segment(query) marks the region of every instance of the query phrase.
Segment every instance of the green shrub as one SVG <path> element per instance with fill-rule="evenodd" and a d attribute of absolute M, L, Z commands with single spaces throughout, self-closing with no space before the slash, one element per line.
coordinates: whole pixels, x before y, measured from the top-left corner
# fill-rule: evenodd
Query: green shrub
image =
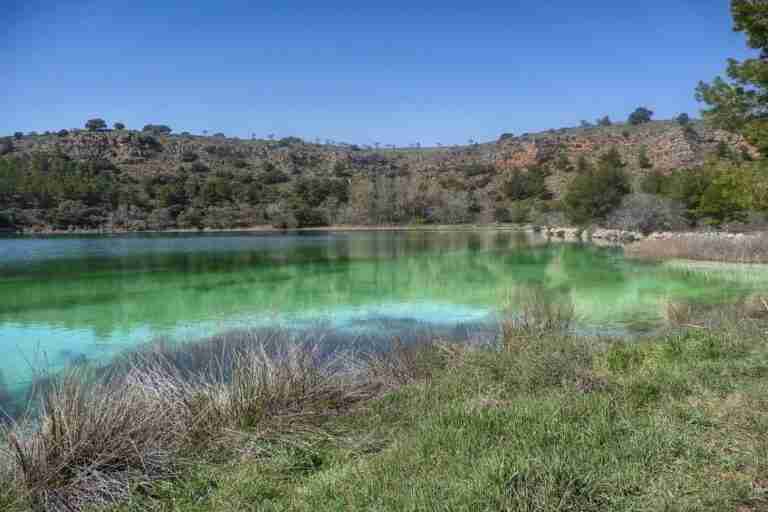
<path fill-rule="evenodd" d="M 647 153 L 647 147 L 641 146 L 638 157 L 638 166 L 642 169 L 650 169 L 654 167 Z"/>
<path fill-rule="evenodd" d="M 547 189 L 545 180 L 546 176 L 542 168 L 537 167 L 522 171 L 515 168 L 509 175 L 503 186 L 503 190 L 507 198 L 511 200 L 522 200 L 532 198 L 539 198 L 546 199 L 551 195 Z"/>
<path fill-rule="evenodd" d="M 624 165 L 617 150 L 613 149 L 607 153 L 601 156 L 597 169 L 591 172 L 577 176 L 568 187 L 563 201 L 567 215 L 572 222 L 581 224 L 598 219 L 602 219 L 619 205 L 624 195 L 628 194 L 631 190 L 628 178 L 624 171 Z"/>

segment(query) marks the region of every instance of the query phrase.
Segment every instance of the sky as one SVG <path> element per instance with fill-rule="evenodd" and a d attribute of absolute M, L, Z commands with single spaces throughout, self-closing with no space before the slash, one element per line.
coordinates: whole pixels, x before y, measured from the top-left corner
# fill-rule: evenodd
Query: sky
<path fill-rule="evenodd" d="M 71 0 L 6 0 L 0 20 L 0 134 L 82 127 L 86 119 L 98 117 L 139 129 L 146 124 L 168 124 L 175 132 L 216 133 L 242 137 L 290 136 L 362 144 L 433 145 L 495 140 L 502 132 L 523 133 L 575 125 L 605 115 L 623 121 L 636 106 L 647 106 L 663 119 L 685 111 L 696 117 L 700 109 L 693 92 L 699 80 L 709 80 L 724 71 L 727 58 L 749 56 L 743 34 L 733 33 L 728 0 L 519 0 L 460 2 L 445 0 L 366 2 L 295 0 L 291 2 L 206 0 L 136 0 L 112 2 Z"/>

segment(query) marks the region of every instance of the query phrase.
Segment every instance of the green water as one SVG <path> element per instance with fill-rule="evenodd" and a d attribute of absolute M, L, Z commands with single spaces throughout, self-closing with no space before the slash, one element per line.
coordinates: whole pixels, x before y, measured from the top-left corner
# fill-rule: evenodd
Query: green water
<path fill-rule="evenodd" d="M 570 244 L 553 244 L 532 235 L 509 232 L 431 232 L 411 231 L 296 234 L 195 234 L 94 237 L 0 238 L 0 372 L 9 386 L 29 380 L 31 367 L 43 365 L 57 367 L 81 359 L 103 358 L 157 336 L 190 339 L 237 327 L 276 325 L 299 327 L 320 324 L 342 330 L 386 329 L 394 323 L 444 326 L 493 324 L 495 313 L 514 290 L 534 286 L 545 288 L 550 294 L 568 296 L 574 301 L 582 329 L 611 333 L 654 328 L 662 323 L 667 300 L 725 301 L 753 292 L 768 281 L 762 268 L 747 271 L 687 268 L 625 261 L 620 250 Z"/>

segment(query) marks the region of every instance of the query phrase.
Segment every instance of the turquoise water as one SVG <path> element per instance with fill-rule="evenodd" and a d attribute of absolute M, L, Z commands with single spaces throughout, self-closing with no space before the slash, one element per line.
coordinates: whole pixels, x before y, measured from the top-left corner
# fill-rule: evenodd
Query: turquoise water
<path fill-rule="evenodd" d="M 320 325 L 341 330 L 385 330 L 394 325 L 494 325 L 496 311 L 518 290 L 533 286 L 573 299 L 581 328 L 613 334 L 648 329 L 662 325 L 666 301 L 724 302 L 756 291 L 768 281 L 762 267 L 746 272 L 642 263 L 624 259 L 621 250 L 582 245 L 550 243 L 534 235 L 504 231 L 407 231 L 399 232 L 338 232 L 295 234 L 183 234 L 25 238 L 0 238 L 0 373 L 10 386 L 28 381 L 33 367 L 60 367 L 71 362 L 104 358 L 157 336 L 189 340 L 233 328 L 278 325 L 296 328 Z"/>

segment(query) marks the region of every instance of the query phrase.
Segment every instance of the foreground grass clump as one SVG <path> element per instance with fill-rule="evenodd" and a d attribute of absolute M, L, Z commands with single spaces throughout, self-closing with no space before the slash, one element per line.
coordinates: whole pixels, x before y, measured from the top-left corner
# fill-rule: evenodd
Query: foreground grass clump
<path fill-rule="evenodd" d="M 175 451 L 176 469 L 159 480 L 131 480 L 130 491 L 112 511 L 337 510 L 508 510 L 512 511 L 599 510 L 768 510 L 768 346 L 765 323 L 747 319 L 705 328 L 680 328 L 651 339 L 631 342 L 577 338 L 559 330 L 548 335 L 522 316 L 513 326 L 515 341 L 495 347 L 471 348 L 434 344 L 418 347 L 396 347 L 392 353 L 354 358 L 354 379 L 315 359 L 323 377 L 290 384 L 297 376 L 268 380 L 260 370 L 237 377 L 185 385 L 203 395 L 203 407 L 176 406 L 187 413 L 178 415 L 183 434 L 197 432 Z M 256 409 L 229 406 L 234 397 L 254 396 L 231 388 L 223 394 L 217 389 L 238 382 L 256 382 L 261 394 Z M 272 354 L 267 360 L 314 375 L 302 365 Z M 192 428 L 213 411 L 214 427 Z M 247 360 L 262 369 L 265 351 Z"/>

